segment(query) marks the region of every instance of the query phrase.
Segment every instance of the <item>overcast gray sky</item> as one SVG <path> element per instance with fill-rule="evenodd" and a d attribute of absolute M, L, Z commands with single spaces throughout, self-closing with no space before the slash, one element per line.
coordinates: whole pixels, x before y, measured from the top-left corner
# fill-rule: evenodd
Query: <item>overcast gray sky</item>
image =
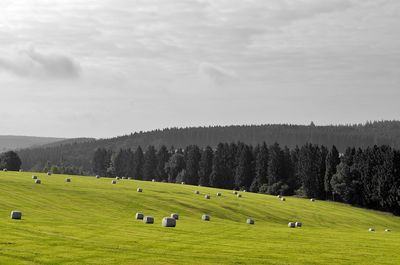
<path fill-rule="evenodd" d="M 394 0 L 146 0 L 0 0 L 0 115 L 1 119 L 0 134 L 76 137 L 80 136 L 103 137 L 115 136 L 135 131 L 177 126 L 278 123 L 323 124 L 364 122 L 368 120 L 396 119 L 400 117 L 400 1 Z"/>

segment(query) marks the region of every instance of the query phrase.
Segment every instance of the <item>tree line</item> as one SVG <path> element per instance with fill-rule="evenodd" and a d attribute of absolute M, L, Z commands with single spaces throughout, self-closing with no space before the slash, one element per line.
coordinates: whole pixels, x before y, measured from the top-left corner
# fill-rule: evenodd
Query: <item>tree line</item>
<path fill-rule="evenodd" d="M 308 125 L 294 125 L 286 124 L 276 125 L 272 124 L 262 125 L 220 126 L 181 128 L 171 128 L 146 132 L 138 132 L 123 136 L 106 139 L 95 140 L 91 139 L 73 139 L 50 145 L 29 149 L 17 150 L 25 169 L 42 170 L 48 161 L 51 165 L 75 167 L 87 174 L 91 173 L 91 161 L 95 150 L 99 148 L 109 149 L 116 152 L 120 149 L 130 148 L 135 150 L 139 146 L 146 148 L 151 145 L 158 149 L 163 145 L 184 148 L 190 145 L 196 145 L 203 149 L 208 145 L 215 149 L 220 142 L 242 142 L 254 146 L 265 141 L 269 143 L 277 142 L 283 146 L 287 146 L 292 149 L 299 145 L 310 143 L 327 146 L 335 145 L 342 153 L 349 146 L 364 148 L 375 145 L 387 145 L 400 150 L 400 121 L 380 121 L 378 122 L 368 122 L 364 124 L 328 126 L 317 126 L 312 123 Z"/>
<path fill-rule="evenodd" d="M 149 181 L 153 179 L 164 182 L 182 183 L 228 189 L 244 190 L 275 195 L 294 195 L 325 200 L 339 201 L 362 207 L 386 211 L 400 215 L 400 152 L 386 145 L 363 148 L 348 148 L 342 155 L 334 145 L 329 150 L 326 146 L 307 143 L 300 147 L 291 148 L 282 147 L 277 143 L 270 145 L 264 143 L 253 146 L 241 142 L 233 143 L 220 143 L 214 148 L 208 146 L 201 148 L 196 145 L 190 145 L 185 148 L 168 148 L 163 145 L 157 149 L 151 145 L 144 150 L 139 146 L 134 150 L 128 148 L 115 151 L 99 147 L 94 153 L 92 161 L 92 169 L 95 174 L 111 177 L 118 176 L 131 177 L 135 179 Z"/>

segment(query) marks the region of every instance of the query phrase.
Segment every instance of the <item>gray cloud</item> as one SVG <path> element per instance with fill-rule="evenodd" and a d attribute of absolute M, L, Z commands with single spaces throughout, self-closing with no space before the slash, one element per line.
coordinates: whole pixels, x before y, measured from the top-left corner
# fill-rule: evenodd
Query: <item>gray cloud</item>
<path fill-rule="evenodd" d="M 22 77 L 44 78 L 55 79 L 74 79 L 80 76 L 81 70 L 80 65 L 72 59 L 64 55 L 58 54 L 50 54 L 42 53 L 32 48 L 7 56 L 9 57 L 0 57 L 0 68 L 6 71 Z"/>

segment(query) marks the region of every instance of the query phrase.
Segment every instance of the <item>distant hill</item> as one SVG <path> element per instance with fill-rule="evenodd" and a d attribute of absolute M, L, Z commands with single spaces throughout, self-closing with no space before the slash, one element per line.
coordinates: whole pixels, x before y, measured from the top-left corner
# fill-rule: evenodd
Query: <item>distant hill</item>
<path fill-rule="evenodd" d="M 11 150 L 15 150 L 19 149 L 35 147 L 47 144 L 49 144 L 65 140 L 65 138 L 40 137 L 28 136 L 19 136 L 3 135 L 5 136 L 0 136 L 0 152 L 3 152 Z"/>
<path fill-rule="evenodd" d="M 130 148 L 134 149 L 140 146 L 144 148 L 150 145 L 157 147 L 164 145 L 168 147 L 185 147 L 189 145 L 197 145 L 201 147 L 209 145 L 213 147 L 220 142 L 235 142 L 239 141 L 254 145 L 266 141 L 269 145 L 275 142 L 293 149 L 297 145 L 302 145 L 308 142 L 321 145 L 329 146 L 336 145 L 341 152 L 348 146 L 364 148 L 375 145 L 387 145 L 400 150 L 400 121 L 381 121 L 377 122 L 369 122 L 365 124 L 328 126 L 302 125 L 258 125 L 226 126 L 183 128 L 173 128 L 143 132 L 107 139 L 95 140 L 91 139 L 83 142 L 59 143 L 45 147 L 41 147 L 25 149 L 18 151 L 25 169 L 41 169 L 47 161 L 52 164 L 62 164 L 70 166 L 80 167 L 85 171 L 90 172 L 93 154 L 98 147 L 115 150 L 122 148 Z"/>

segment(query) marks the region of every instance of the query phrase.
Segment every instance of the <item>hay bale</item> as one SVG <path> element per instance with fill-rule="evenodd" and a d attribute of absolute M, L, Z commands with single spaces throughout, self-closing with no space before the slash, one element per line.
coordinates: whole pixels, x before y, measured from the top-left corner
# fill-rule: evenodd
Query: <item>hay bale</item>
<path fill-rule="evenodd" d="M 280 199 L 283 197 L 281 195 L 277 195 L 277 198 Z"/>
<path fill-rule="evenodd" d="M 176 219 L 175 219 L 171 217 L 164 217 L 162 220 L 162 226 L 165 227 L 175 227 L 176 225 Z"/>
<path fill-rule="evenodd" d="M 205 199 L 210 199 L 210 195 L 207 194 L 203 197 L 205 197 Z"/>
<path fill-rule="evenodd" d="M 218 196 L 222 196 L 223 195 L 219 192 L 218 191 L 216 195 Z"/>
<path fill-rule="evenodd" d="M 116 180 L 120 180 L 120 177 L 115 177 Z"/>
<path fill-rule="evenodd" d="M 248 192 L 245 190 L 243 190 L 243 192 Z"/>
<path fill-rule="evenodd" d="M 171 216 L 173 218 L 176 220 L 179 220 L 179 214 L 175 213 L 172 213 Z"/>
<path fill-rule="evenodd" d="M 286 198 L 282 197 L 281 200 L 282 201 L 286 201 Z"/>
<path fill-rule="evenodd" d="M 296 226 L 295 222 L 289 222 L 288 225 L 289 228 L 296 228 Z"/>
<path fill-rule="evenodd" d="M 47 172 L 47 175 L 50 176 L 53 174 L 51 172 Z"/>
<path fill-rule="evenodd" d="M 386 229 L 383 231 L 387 232 L 391 232 L 391 230 L 390 229 Z"/>
<path fill-rule="evenodd" d="M 152 182 L 156 182 L 156 180 L 154 179 L 152 179 Z"/>
<path fill-rule="evenodd" d="M 126 179 L 130 180 L 133 178 L 129 177 Z"/>
<path fill-rule="evenodd" d="M 146 224 L 153 224 L 154 222 L 154 218 L 151 216 L 146 216 L 143 218 L 143 222 Z"/>
<path fill-rule="evenodd" d="M 249 218 L 249 219 L 246 220 L 246 223 L 249 224 L 254 225 L 255 224 L 254 220 Z"/>
<path fill-rule="evenodd" d="M 96 175 L 96 179 L 99 179 L 101 177 L 98 175 Z"/>
<path fill-rule="evenodd" d="M 19 172 L 23 172 L 23 169 L 19 169 Z"/>
<path fill-rule="evenodd" d="M 313 198 L 310 199 L 311 202 L 315 202 L 315 199 Z"/>
<path fill-rule="evenodd" d="M 210 221 L 210 216 L 206 214 L 203 214 L 202 216 L 202 220 L 205 221 Z"/>
<path fill-rule="evenodd" d="M 41 180 L 40 179 L 36 179 L 35 182 L 35 184 L 41 184 Z"/>
<path fill-rule="evenodd" d="M 135 216 L 136 220 L 143 220 L 144 218 L 144 214 L 140 212 L 137 212 Z"/>
<path fill-rule="evenodd" d="M 374 232 L 376 230 L 373 228 L 369 228 L 369 232 Z"/>
<path fill-rule="evenodd" d="M 142 192 L 143 191 L 142 188 L 137 188 L 137 192 Z"/>
<path fill-rule="evenodd" d="M 200 194 L 200 192 L 196 190 L 196 191 L 193 192 L 196 194 Z"/>
<path fill-rule="evenodd" d="M 233 191 L 233 194 L 236 195 L 239 193 L 237 191 Z"/>
<path fill-rule="evenodd" d="M 38 177 L 34 175 L 33 174 L 32 179 L 36 180 L 37 178 Z"/>
<path fill-rule="evenodd" d="M 295 226 L 298 227 L 302 227 L 302 223 L 300 222 L 295 222 Z"/>
<path fill-rule="evenodd" d="M 71 182 L 71 179 L 70 178 L 66 178 L 65 181 L 67 182 Z"/>
<path fill-rule="evenodd" d="M 181 182 L 182 185 L 186 184 L 184 183 L 186 182 Z"/>
<path fill-rule="evenodd" d="M 115 184 L 118 183 L 114 180 L 112 180 L 111 184 Z"/>
<path fill-rule="evenodd" d="M 22 217 L 22 212 L 14 210 L 15 211 L 11 211 L 11 219 L 20 220 Z"/>
<path fill-rule="evenodd" d="M 7 172 L 8 170 L 5 168 L 4 167 L 3 172 Z"/>
<path fill-rule="evenodd" d="M 237 194 L 237 197 L 240 198 L 243 196 L 241 194 Z"/>

